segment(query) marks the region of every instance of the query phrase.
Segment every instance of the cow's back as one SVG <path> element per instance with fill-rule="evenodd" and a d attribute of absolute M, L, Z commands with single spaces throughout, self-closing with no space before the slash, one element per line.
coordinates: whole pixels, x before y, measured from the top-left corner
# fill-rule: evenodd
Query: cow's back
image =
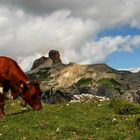
<path fill-rule="evenodd" d="M 7 76 L 5 75 L 8 75 L 10 70 L 14 69 L 12 68 L 14 64 L 15 66 L 15 61 L 10 58 L 4 56 L 0 56 L 0 78 L 5 77 Z"/>
<path fill-rule="evenodd" d="M 14 81 L 16 79 L 22 78 L 20 79 L 26 79 L 26 76 L 25 75 L 16 62 L 17 61 L 15 61 L 12 59 L 8 57 L 4 56 L 0 56 L 0 81 L 3 80 L 10 80 Z"/>
<path fill-rule="evenodd" d="M 11 67 L 12 65 L 16 65 L 16 62 L 12 59 L 8 57 L 4 56 L 0 56 L 0 68 L 4 68 L 5 69 Z"/>

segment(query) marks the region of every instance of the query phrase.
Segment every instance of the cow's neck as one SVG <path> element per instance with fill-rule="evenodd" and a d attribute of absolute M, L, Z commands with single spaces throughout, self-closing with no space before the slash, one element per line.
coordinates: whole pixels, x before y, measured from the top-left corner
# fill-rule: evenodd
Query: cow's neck
<path fill-rule="evenodd" d="M 17 71 L 19 72 L 15 72 L 17 73 L 11 77 L 13 77 L 11 80 L 11 82 L 17 85 L 18 84 L 20 83 L 18 82 L 22 82 L 21 81 L 25 83 L 28 81 L 28 78 L 24 72 L 20 71 Z"/>

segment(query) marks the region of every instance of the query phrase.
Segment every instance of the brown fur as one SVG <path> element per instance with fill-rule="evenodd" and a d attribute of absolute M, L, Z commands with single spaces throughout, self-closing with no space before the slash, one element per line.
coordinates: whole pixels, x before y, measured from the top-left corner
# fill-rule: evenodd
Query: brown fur
<path fill-rule="evenodd" d="M 21 69 L 15 61 L 10 58 L 4 56 L 0 56 L 0 87 L 3 87 L 4 91 L 11 89 L 13 98 L 16 98 L 16 96 L 20 95 L 26 103 L 27 102 L 34 110 L 38 110 L 42 108 L 41 101 L 41 97 L 42 93 L 39 87 L 39 83 L 35 81 L 29 83 L 28 77 L 26 75 Z M 0 117 L 4 116 L 4 97 L 2 93 L 0 93 Z"/>

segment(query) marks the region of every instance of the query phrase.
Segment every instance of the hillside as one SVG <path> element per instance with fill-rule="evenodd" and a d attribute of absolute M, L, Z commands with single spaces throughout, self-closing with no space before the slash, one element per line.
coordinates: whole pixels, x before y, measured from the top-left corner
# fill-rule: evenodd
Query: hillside
<path fill-rule="evenodd" d="M 5 105 L 5 110 L 6 116 L 0 120 L 0 139 L 5 140 L 11 140 L 9 139 L 18 140 L 59 140 L 57 139 L 66 140 L 83 140 L 81 139 L 90 140 L 139 140 L 140 136 L 140 105 L 140 73 L 132 73 L 128 71 L 119 71 L 112 68 L 104 64 L 81 65 L 72 63 L 66 65 L 62 63 L 58 52 L 53 50 L 51 54 L 52 57 L 42 57 L 37 59 L 33 65 L 32 70 L 27 73 L 31 80 L 36 79 L 41 80 L 41 88 L 43 91 L 43 96 L 48 98 L 52 101 L 48 102 L 42 98 L 42 102 L 43 108 L 39 111 L 33 111 L 28 104 L 25 108 L 21 107 L 21 101 L 19 98 L 15 100 L 6 100 Z M 70 100 L 68 99 L 70 96 L 75 97 Z M 62 100 L 66 97 L 68 100 Z M 55 99 L 58 102 L 54 102 Z M 132 102 L 125 101 L 127 100 Z"/>
<path fill-rule="evenodd" d="M 58 139 L 65 140 L 125 140 L 123 139 L 130 140 L 139 140 L 140 136 L 140 114 L 139 116 L 140 108 L 132 104 L 127 103 L 118 101 L 114 102 L 106 101 L 102 102 L 95 100 L 89 102 L 77 103 L 71 103 L 55 104 L 51 105 L 45 104 L 43 105 L 43 109 L 37 112 L 33 111 L 29 107 L 25 110 L 21 110 L 18 100 L 12 101 L 8 100 L 10 101 L 6 101 L 6 108 L 5 106 L 6 115 L 7 116 L 0 120 L 0 139 L 3 140 L 60 140 Z M 129 112 L 128 107 L 131 108 Z M 115 112 L 115 108 L 117 109 Z"/>
<path fill-rule="evenodd" d="M 59 52 L 54 50 L 50 52 L 55 52 L 54 54 L 52 53 L 53 58 L 49 57 L 48 59 L 43 62 L 36 68 L 28 72 L 28 75 L 30 79 L 39 79 L 42 81 L 41 84 L 41 88 L 44 92 L 51 89 L 54 93 L 57 90 L 74 95 L 75 94 L 80 94 L 85 93 L 97 95 L 101 96 L 105 96 L 111 98 L 116 97 L 123 98 L 125 99 L 139 104 L 140 102 L 140 73 L 134 73 L 127 71 L 122 71 L 116 70 L 104 64 L 81 65 L 72 63 L 66 65 L 62 63 L 61 64 L 61 60 Z M 52 61 L 51 66 L 50 64 L 50 60 Z M 56 59 L 60 61 L 55 61 Z M 37 60 L 39 61 L 41 58 Z"/>

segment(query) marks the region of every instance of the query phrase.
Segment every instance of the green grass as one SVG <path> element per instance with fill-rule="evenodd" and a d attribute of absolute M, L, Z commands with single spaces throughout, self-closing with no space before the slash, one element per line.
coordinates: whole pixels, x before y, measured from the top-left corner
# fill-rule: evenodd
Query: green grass
<path fill-rule="evenodd" d="M 104 79 L 99 79 L 101 80 L 97 81 L 97 83 L 102 84 L 108 86 L 121 86 L 121 84 L 112 78 L 111 79 L 103 78 Z"/>
<path fill-rule="evenodd" d="M 121 92 L 122 86 L 121 84 L 114 79 L 112 77 L 111 79 L 103 78 L 104 79 L 100 79 L 100 80 L 96 82 L 100 85 L 103 85 L 116 91 Z"/>
<path fill-rule="evenodd" d="M 89 85 L 90 83 L 90 86 L 93 82 L 93 79 L 91 78 L 80 78 L 82 79 L 78 80 L 77 84 L 84 85 Z"/>
<path fill-rule="evenodd" d="M 110 104 L 110 108 L 111 106 L 115 111 L 117 114 L 123 115 L 127 115 L 140 114 L 140 106 L 137 105 L 133 103 L 126 101 L 125 101 L 122 99 L 115 99 L 111 100 Z"/>
<path fill-rule="evenodd" d="M 48 105 L 46 104 L 41 111 L 35 112 L 29 106 L 26 111 L 22 111 L 17 99 L 14 101 L 7 101 L 5 106 L 6 117 L 0 119 L 0 140 L 139 140 L 140 136 L 140 114 L 134 115 L 120 115 L 115 112 L 113 107 L 110 107 L 110 102 L 105 101 L 105 102 L 97 102 L 92 101 L 87 103 L 78 103 L 68 104 L 64 103 L 62 104 Z"/>

